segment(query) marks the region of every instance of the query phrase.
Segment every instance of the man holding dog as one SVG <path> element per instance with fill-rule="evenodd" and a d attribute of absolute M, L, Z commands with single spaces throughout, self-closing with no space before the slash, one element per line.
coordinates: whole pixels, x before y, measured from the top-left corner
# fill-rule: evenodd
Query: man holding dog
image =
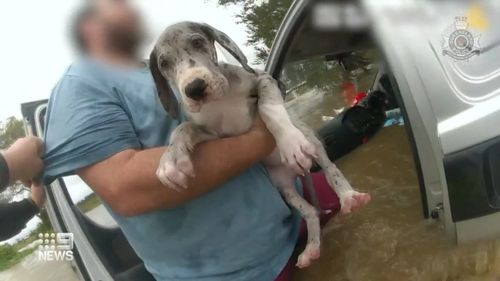
<path fill-rule="evenodd" d="M 167 115 L 157 97 L 157 92 L 150 73 L 137 52 L 144 39 L 141 22 L 135 10 L 124 0 L 99 0 L 88 4 L 78 15 L 73 32 L 77 46 L 82 52 L 82 56 L 70 66 L 55 88 L 50 98 L 47 116 L 44 181 L 49 182 L 60 176 L 77 174 L 98 194 L 119 225 L 150 273 L 158 280 L 274 280 L 282 270 L 292 254 L 298 237 L 299 221 L 271 184 L 264 168 L 258 163 L 274 149 L 274 140 L 261 121 L 257 119 L 252 129 L 245 135 L 206 142 L 195 147 L 193 157 L 197 177 L 189 180 L 189 189 L 178 192 L 161 184 L 155 174 L 170 133 L 181 122 Z"/>

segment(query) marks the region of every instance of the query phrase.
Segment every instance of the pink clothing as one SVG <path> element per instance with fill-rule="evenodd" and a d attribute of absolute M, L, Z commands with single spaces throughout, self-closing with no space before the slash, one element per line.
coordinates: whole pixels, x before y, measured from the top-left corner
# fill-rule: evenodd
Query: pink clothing
<path fill-rule="evenodd" d="M 320 220 L 322 225 L 326 224 L 340 209 L 340 203 L 338 197 L 328 184 L 324 175 L 322 172 L 311 174 L 314 187 L 318 198 L 319 204 L 322 210 L 327 211 L 331 211 L 327 214 L 321 214 Z M 292 272 L 296 262 L 295 258 L 297 257 L 293 256 L 285 267 L 275 281 L 287 281 L 291 280 Z M 307 235 L 307 231 L 303 220 L 300 231 L 300 239 L 304 239 Z M 311 203 L 310 196 L 304 188 L 304 198 Z"/>

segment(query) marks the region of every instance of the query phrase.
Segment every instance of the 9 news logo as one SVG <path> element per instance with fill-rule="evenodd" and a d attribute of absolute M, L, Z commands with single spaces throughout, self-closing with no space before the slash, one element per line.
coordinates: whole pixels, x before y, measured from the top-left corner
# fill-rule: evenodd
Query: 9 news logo
<path fill-rule="evenodd" d="M 73 233 L 41 233 L 37 236 L 39 237 L 38 243 L 39 243 L 37 254 L 38 254 L 38 259 L 44 261 L 72 261 L 74 258 L 73 250 L 74 246 L 74 237 Z"/>

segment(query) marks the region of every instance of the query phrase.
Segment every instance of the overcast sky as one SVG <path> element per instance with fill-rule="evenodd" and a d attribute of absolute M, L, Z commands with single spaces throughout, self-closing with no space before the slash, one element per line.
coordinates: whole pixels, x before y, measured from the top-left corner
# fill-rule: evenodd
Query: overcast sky
<path fill-rule="evenodd" d="M 20 108 L 20 103 L 48 98 L 53 87 L 64 71 L 74 59 L 73 51 L 68 36 L 68 29 L 71 17 L 77 6 L 85 0 L 13 0 L 0 3 L 0 32 L 1 36 L 0 55 L 0 121 L 12 116 L 21 117 Z M 238 11 L 236 7 L 224 8 L 216 5 L 216 0 L 187 0 L 177 1 L 155 0 L 134 0 L 144 15 L 146 22 L 154 38 L 169 24 L 184 20 L 188 20 L 205 22 L 224 31 L 234 39 L 248 56 L 251 62 L 254 57 L 252 48 L 244 45 L 246 38 L 246 31 L 245 26 L 236 24 L 235 16 Z M 148 55 L 146 50 L 143 57 Z"/>

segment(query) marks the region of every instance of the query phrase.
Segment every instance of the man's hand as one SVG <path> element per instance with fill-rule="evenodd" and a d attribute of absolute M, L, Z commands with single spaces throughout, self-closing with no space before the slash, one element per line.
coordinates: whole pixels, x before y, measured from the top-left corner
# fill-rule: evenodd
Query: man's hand
<path fill-rule="evenodd" d="M 41 173 L 43 169 L 43 162 L 41 158 L 43 151 L 43 143 L 41 139 L 34 137 L 27 137 L 16 140 L 12 146 L 6 150 L 3 154 L 9 169 L 10 181 L 14 182 L 19 180 L 25 183 L 31 183 L 31 180 Z"/>

